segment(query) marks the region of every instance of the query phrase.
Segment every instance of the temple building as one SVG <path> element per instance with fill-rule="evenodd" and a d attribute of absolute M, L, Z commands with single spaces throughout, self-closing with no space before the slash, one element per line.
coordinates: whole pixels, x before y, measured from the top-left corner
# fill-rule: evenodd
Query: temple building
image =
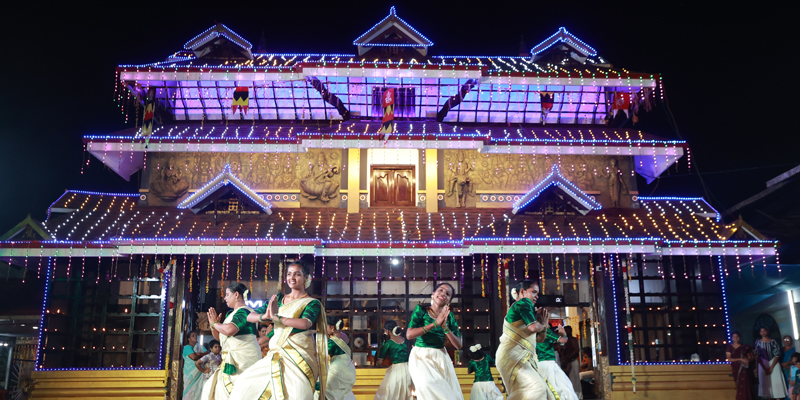
<path fill-rule="evenodd" d="M 136 193 L 106 193 L 69 190 L 51 204 L 45 222 L 27 221 L 9 232 L 0 244 L 0 258 L 46 281 L 35 362 L 35 398 L 132 396 L 180 399 L 183 332 L 195 328 L 209 341 L 208 307 L 225 308 L 221 293 L 234 280 L 250 286 L 255 307 L 280 290 L 281 271 L 287 260 L 302 258 L 315 266 L 310 294 L 321 299 L 329 314 L 343 316 L 360 378 L 354 390 L 358 399 L 372 399 L 383 371 L 374 354 L 384 340 L 382 323 L 393 318 L 403 327 L 417 304 L 427 301 L 436 282 L 449 282 L 457 289 L 452 304 L 466 345 L 479 343 L 492 354 L 498 346 L 511 285 L 526 278 L 541 281 L 540 305 L 550 307 L 552 324 L 567 323 L 593 358 L 594 390 L 605 399 L 625 399 L 644 394 L 656 398 L 680 396 L 730 397 L 735 392 L 724 353 L 732 331 L 727 306 L 726 277 L 740 273 L 743 264 L 775 259 L 778 243 L 754 231 L 722 223 L 720 213 L 701 197 L 651 197 L 640 195 L 636 181 L 651 182 L 669 169 L 685 169 L 689 164 L 687 142 L 658 137 L 635 128 L 638 116 L 662 105 L 663 89 L 659 73 L 637 73 L 613 65 L 585 41 L 562 28 L 521 56 L 435 56 L 434 43 L 392 10 L 354 42 L 351 54 L 258 53 L 250 42 L 225 25 L 219 23 L 192 38 L 164 61 L 116 67 L 116 96 L 130 129 L 82 138 L 87 152 L 121 177 L 141 182 Z M 468 395 L 465 352 L 448 349 Z M 101 385 L 75 385 L 82 379 L 105 382 Z"/>

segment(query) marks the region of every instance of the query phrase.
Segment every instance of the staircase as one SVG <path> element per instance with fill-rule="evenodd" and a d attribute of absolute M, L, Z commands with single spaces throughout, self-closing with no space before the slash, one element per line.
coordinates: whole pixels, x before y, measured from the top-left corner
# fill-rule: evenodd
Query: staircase
<path fill-rule="evenodd" d="M 357 400 L 373 400 L 376 392 L 380 385 L 385 375 L 386 369 L 380 368 L 356 368 L 357 380 L 353 392 Z M 469 399 L 474 378 L 474 374 L 467 374 L 467 368 L 455 368 L 457 376 L 461 385 L 463 395 L 465 399 Z M 492 373 L 498 388 L 502 391 L 501 379 L 497 370 L 492 367 Z"/>

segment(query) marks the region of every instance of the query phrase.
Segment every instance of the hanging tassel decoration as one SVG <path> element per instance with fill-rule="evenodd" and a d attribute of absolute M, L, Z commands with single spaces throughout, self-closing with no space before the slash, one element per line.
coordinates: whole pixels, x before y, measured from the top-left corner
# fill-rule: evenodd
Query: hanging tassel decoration
<path fill-rule="evenodd" d="M 572 277 L 573 283 L 573 290 L 577 290 L 576 272 L 575 267 L 575 262 L 574 258 L 571 258 Z"/>

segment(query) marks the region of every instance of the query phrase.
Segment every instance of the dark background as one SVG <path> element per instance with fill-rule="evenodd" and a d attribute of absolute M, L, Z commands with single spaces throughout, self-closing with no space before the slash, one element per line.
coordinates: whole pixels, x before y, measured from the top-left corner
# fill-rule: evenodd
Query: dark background
<path fill-rule="evenodd" d="M 647 128 L 659 136 L 686 139 L 691 147 L 692 169 L 687 172 L 685 158 L 679 171 L 672 170 L 651 185 L 640 184 L 640 194 L 705 196 L 721 211 L 764 189 L 766 181 L 800 163 L 797 128 L 792 116 L 797 110 L 795 63 L 797 31 L 786 8 L 759 1 L 740 8 L 731 3 L 684 2 L 666 5 L 649 2 L 477 2 L 416 1 L 326 2 L 289 1 L 277 2 L 231 1 L 213 3 L 135 2 L 125 1 L 94 7 L 63 3 L 54 7 L 42 2 L 27 2 L 31 8 L 4 11 L 1 25 L 0 154 L 0 235 L 30 213 L 39 220 L 45 219 L 47 206 L 67 189 L 77 189 L 130 192 L 138 189 L 135 179 L 128 183 L 93 158 L 85 174 L 81 175 L 83 152 L 80 137 L 85 134 L 105 134 L 129 127 L 113 98 L 115 65 L 159 62 L 219 20 L 257 46 L 264 31 L 269 52 L 356 52 L 352 41 L 388 14 L 389 6 L 396 5 L 398 15 L 433 41 L 432 55 L 518 55 L 521 34 L 530 48 L 563 26 L 599 51 L 600 55 L 615 65 L 632 71 L 663 73 L 666 96 L 679 131 L 670 126 L 664 106 L 655 110 Z"/>

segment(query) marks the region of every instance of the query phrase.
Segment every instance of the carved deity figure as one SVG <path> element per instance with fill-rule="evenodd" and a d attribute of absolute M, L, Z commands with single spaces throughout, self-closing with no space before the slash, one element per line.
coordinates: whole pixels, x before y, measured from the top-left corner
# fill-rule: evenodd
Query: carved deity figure
<path fill-rule="evenodd" d="M 296 164 L 294 156 L 287 154 L 279 156 L 278 162 L 280 165 L 274 170 L 273 174 L 275 174 L 273 179 L 275 188 L 282 189 L 293 189 L 297 187 L 298 181 L 295 171 L 295 166 Z"/>
<path fill-rule="evenodd" d="M 211 164 L 211 160 L 210 156 L 203 155 L 199 157 L 197 173 L 196 172 L 195 177 L 194 184 L 195 188 L 199 188 L 203 186 L 207 183 L 213 178 Z"/>
<path fill-rule="evenodd" d="M 308 172 L 300 181 L 301 196 L 302 195 L 310 200 L 320 200 L 326 203 L 337 197 L 340 185 L 340 173 L 338 167 L 334 165 L 329 165 L 325 154 L 320 152 L 317 157 L 316 163 L 309 166 Z"/>
<path fill-rule="evenodd" d="M 612 206 L 614 208 L 620 207 L 621 203 L 621 196 L 628 193 L 628 185 L 622 171 L 619 167 L 617 159 L 611 159 L 607 174 L 603 175 L 608 181 L 607 185 L 611 200 Z"/>
<path fill-rule="evenodd" d="M 449 197 L 456 193 L 457 207 L 465 207 L 468 194 L 469 195 L 473 195 L 473 186 L 469 174 L 473 169 L 465 159 L 465 155 L 463 151 L 459 151 L 455 161 L 450 168 L 450 177 L 447 182 L 447 196 Z"/>
<path fill-rule="evenodd" d="M 189 186 L 189 182 L 182 178 L 182 170 L 177 166 L 174 158 L 169 158 L 164 166 L 161 170 L 159 177 L 151 183 L 151 192 L 165 202 L 174 202 L 188 191 Z"/>

